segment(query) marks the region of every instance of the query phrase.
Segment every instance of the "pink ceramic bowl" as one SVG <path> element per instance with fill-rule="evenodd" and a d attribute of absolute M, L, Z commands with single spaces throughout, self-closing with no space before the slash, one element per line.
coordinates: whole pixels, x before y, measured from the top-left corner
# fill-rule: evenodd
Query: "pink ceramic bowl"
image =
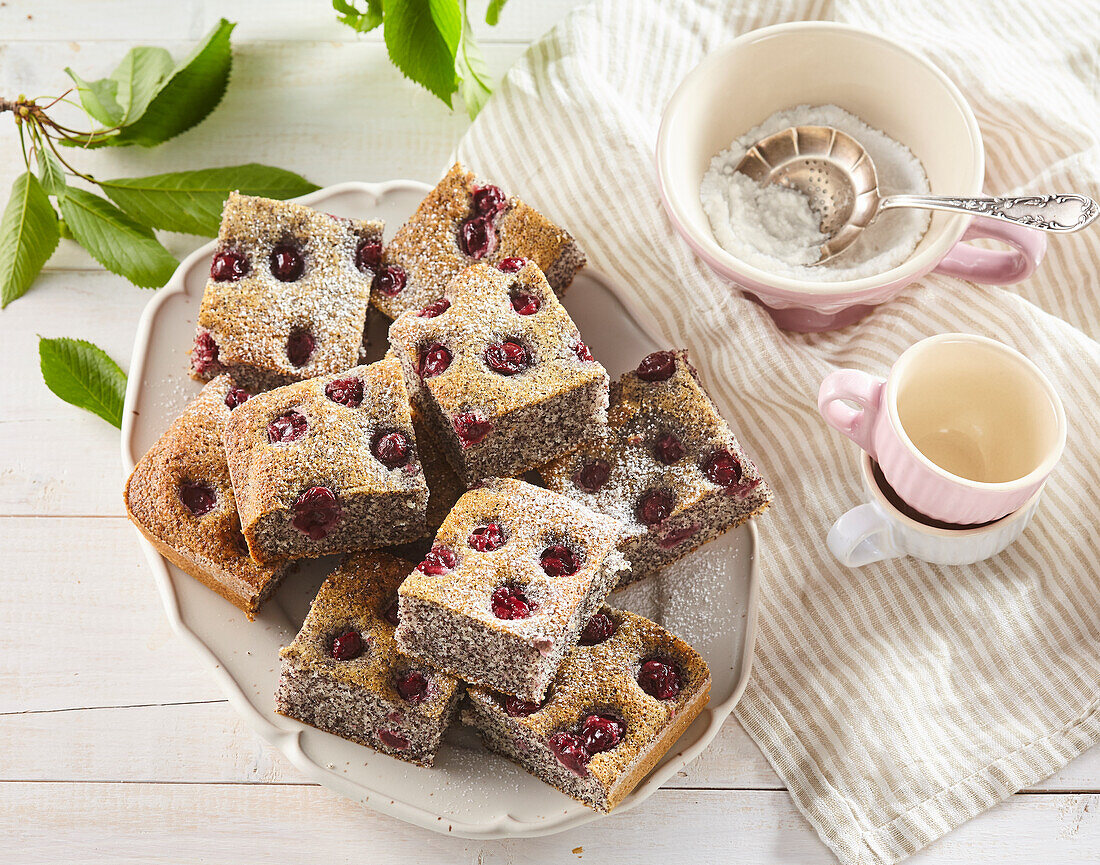
<path fill-rule="evenodd" d="M 1041 232 L 963 215 L 934 213 L 928 232 L 910 258 L 895 268 L 873 276 L 837 282 L 807 282 L 771 274 L 738 259 L 718 246 L 700 202 L 699 184 L 713 156 L 776 111 L 802 104 L 837 104 L 910 147 L 925 167 L 933 194 L 966 196 L 983 194 L 984 152 L 977 121 L 958 88 L 928 60 L 892 41 L 858 28 L 827 22 L 797 22 L 753 30 L 706 57 L 681 83 L 664 111 L 656 152 L 657 173 L 663 202 L 674 227 L 713 270 L 765 306 L 781 328 L 799 331 L 828 330 L 853 322 L 915 280 L 934 270 L 983 283 L 1004 284 L 1025 279 L 1040 262 L 1047 242 Z M 963 242 L 978 237 L 991 237 L 1009 244 L 1013 250 L 981 250 Z"/>

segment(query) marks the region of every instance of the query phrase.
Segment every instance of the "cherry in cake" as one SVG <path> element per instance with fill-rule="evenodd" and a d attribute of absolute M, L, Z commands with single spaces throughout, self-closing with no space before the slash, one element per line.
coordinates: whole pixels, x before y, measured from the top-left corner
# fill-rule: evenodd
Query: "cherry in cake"
<path fill-rule="evenodd" d="M 210 381 L 150 450 L 140 460 L 126 483 L 124 494 L 129 517 L 148 540 L 168 560 L 242 609 L 251 619 L 285 574 L 284 565 L 261 565 L 254 562 L 242 542 L 236 502 L 221 441 L 221 433 L 233 410 L 251 396 L 224 374 Z"/>
<path fill-rule="evenodd" d="M 397 639 L 400 650 L 469 682 L 477 682 L 525 701 L 541 701 L 560 662 L 628 565 L 616 547 L 620 534 L 619 524 L 566 498 L 518 480 L 496 479 L 464 494 L 439 529 L 431 551 L 401 586 Z"/>
<path fill-rule="evenodd" d="M 381 256 L 382 222 L 337 218 L 302 205 L 230 193 L 224 209 L 219 236 L 201 306 L 191 358 L 191 376 L 204 381 L 226 371 L 245 387 L 262 390 L 346 369 L 357 364 L 367 321 L 371 288 Z"/>
<path fill-rule="evenodd" d="M 753 463 L 748 458 L 701 383 L 685 351 L 654 351 L 611 386 L 608 425 L 602 435 L 586 440 L 580 450 L 539 469 L 547 487 L 573 497 L 596 510 L 623 520 L 632 530 L 622 549 L 633 567 L 620 586 L 644 577 L 766 509 L 773 494 Z"/>
<path fill-rule="evenodd" d="M 275 700 L 278 713 L 410 762 L 430 766 L 446 729 L 453 719 L 462 694 L 461 684 L 452 677 L 400 655 L 394 641 L 394 623 L 388 613 L 396 601 L 398 585 L 413 568 L 412 563 L 377 551 L 352 555 L 323 583 L 297 636 L 281 653 L 283 666 Z"/>
<path fill-rule="evenodd" d="M 589 356 L 582 358 L 575 353 L 580 334 L 537 266 L 527 262 L 511 273 L 481 263 L 462 270 L 447 286 L 443 299 L 449 303 L 439 313 L 424 317 L 419 311 L 403 314 L 390 328 L 391 349 L 401 362 L 412 401 L 443 446 L 456 473 L 468 486 L 490 476 L 516 476 L 575 449 L 582 441 L 597 436 L 606 419 L 608 377 L 603 367 Z"/>
<path fill-rule="evenodd" d="M 709 670 L 703 658 L 684 642 L 655 623 L 634 614 L 603 607 L 583 630 L 589 636 L 565 656 L 549 687 L 547 700 L 523 702 L 481 686 L 470 686 L 467 708 L 462 711 L 462 722 L 475 728 L 488 748 L 516 762 L 532 774 L 598 811 L 610 811 L 624 799 L 673 745 L 708 703 L 711 682 Z"/>
<path fill-rule="evenodd" d="M 507 195 L 500 187 L 480 181 L 462 165 L 456 164 L 429 194 L 383 252 L 381 269 L 376 279 L 373 304 L 392 319 L 405 312 L 428 308 L 442 293 L 448 283 L 461 269 L 478 262 L 495 265 L 505 272 L 515 273 L 524 263 L 532 263 L 543 270 L 554 292 L 561 296 L 585 262 L 584 255 L 568 233 L 516 197 Z"/>
<path fill-rule="evenodd" d="M 423 535 L 428 490 L 419 460 L 409 401 L 396 360 L 388 359 L 335 374 L 292 384 L 252 397 L 235 409 L 224 431 L 225 448 L 247 544 L 256 561 L 273 561 L 369 549 L 402 543 Z"/>

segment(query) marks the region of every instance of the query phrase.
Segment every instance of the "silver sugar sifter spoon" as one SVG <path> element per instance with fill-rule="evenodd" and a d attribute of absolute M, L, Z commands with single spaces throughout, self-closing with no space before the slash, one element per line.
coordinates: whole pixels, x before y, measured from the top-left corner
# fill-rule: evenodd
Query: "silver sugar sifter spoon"
<path fill-rule="evenodd" d="M 789 128 L 756 142 L 735 168 L 764 186 L 775 183 L 803 192 L 820 221 L 820 232 L 828 237 L 815 264 L 825 263 L 849 248 L 882 211 L 893 208 L 912 207 L 984 216 L 1050 232 L 1069 233 L 1085 228 L 1100 216 L 1100 207 L 1095 200 L 1081 194 L 1067 193 L 1013 197 L 978 197 L 968 198 L 914 194 L 880 195 L 874 163 L 861 144 L 845 133 L 829 126 L 802 126 Z"/>

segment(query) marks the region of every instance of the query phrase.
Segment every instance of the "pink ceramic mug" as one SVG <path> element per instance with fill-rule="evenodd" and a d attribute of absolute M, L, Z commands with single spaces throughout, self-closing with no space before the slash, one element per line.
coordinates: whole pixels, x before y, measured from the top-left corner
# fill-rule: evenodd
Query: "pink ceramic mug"
<path fill-rule="evenodd" d="M 1063 405 L 1048 378 L 1024 355 L 994 340 L 969 334 L 942 334 L 916 342 L 899 357 L 885 379 L 852 369 L 835 371 L 822 382 L 817 404 L 826 423 L 848 436 L 878 462 L 887 481 L 904 501 L 921 513 L 949 524 L 970 525 L 999 519 L 1023 506 L 1041 487 L 1060 458 L 1067 437 Z"/>

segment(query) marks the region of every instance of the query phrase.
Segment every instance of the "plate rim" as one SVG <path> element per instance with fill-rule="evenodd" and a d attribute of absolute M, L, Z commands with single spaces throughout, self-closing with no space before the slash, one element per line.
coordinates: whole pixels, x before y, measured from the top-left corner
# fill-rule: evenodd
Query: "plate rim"
<path fill-rule="evenodd" d="M 558 819 L 548 818 L 535 824 L 504 814 L 480 823 L 445 821 L 439 815 L 337 774 L 307 756 L 299 741 L 304 730 L 283 730 L 255 707 L 223 661 L 184 620 L 165 559 L 134 526 L 157 586 L 171 630 L 206 664 L 231 707 L 263 740 L 277 748 L 307 779 L 381 813 L 442 834 L 478 840 L 544 836 L 571 829 L 608 815 L 587 808 Z M 754 659 L 759 605 L 759 535 L 754 519 L 747 520 L 749 546 L 749 572 L 743 658 L 736 685 L 727 700 L 708 704 L 703 711 L 710 719 L 696 742 L 653 770 L 611 814 L 624 813 L 642 802 L 710 745 L 734 710 L 748 684 Z M 217 247 L 215 238 L 184 257 L 165 286 L 159 288 L 143 309 L 136 332 L 127 381 L 120 441 L 124 482 L 136 465 L 132 452 L 135 418 L 134 405 L 143 386 L 145 364 L 154 323 L 166 299 L 185 290 L 184 275 L 201 259 L 209 257 Z M 433 187 L 420 181 L 398 179 L 377 183 L 350 181 L 328 186 L 292 200 L 308 206 L 346 192 L 363 192 L 377 199 L 394 190 L 428 192 Z M 640 314 L 635 303 L 615 290 L 613 281 L 589 265 L 584 273 L 602 284 L 624 308 L 645 335 L 658 344 L 664 341 L 650 330 L 648 315 Z"/>

